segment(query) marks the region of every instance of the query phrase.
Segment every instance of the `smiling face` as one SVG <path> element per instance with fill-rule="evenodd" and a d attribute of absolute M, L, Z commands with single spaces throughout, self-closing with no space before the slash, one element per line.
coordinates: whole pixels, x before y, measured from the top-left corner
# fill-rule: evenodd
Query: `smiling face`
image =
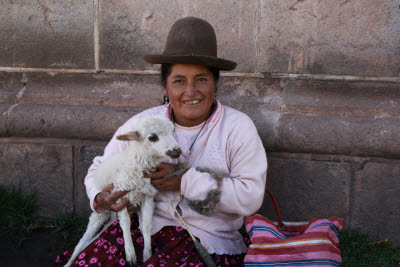
<path fill-rule="evenodd" d="M 168 77 L 166 87 L 164 88 L 166 96 L 168 96 L 174 112 L 176 122 L 180 125 L 188 127 L 199 125 L 209 117 L 211 108 L 215 97 L 215 89 L 217 84 L 211 71 L 206 67 L 198 65 L 182 64 L 174 64 Z"/>

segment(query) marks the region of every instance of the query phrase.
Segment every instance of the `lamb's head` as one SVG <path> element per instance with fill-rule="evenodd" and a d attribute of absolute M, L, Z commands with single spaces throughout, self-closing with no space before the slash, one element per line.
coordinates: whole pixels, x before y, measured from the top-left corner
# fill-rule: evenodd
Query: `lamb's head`
<path fill-rule="evenodd" d="M 129 132 L 125 134 L 117 136 L 117 140 L 130 141 L 135 141 L 140 142 L 146 147 L 147 151 L 151 153 L 153 157 L 163 157 L 167 156 L 175 159 L 179 157 L 182 152 L 180 148 L 173 135 L 174 130 L 174 126 L 172 122 L 166 118 L 161 116 L 151 116 L 140 119 L 136 127 L 136 131 Z"/>

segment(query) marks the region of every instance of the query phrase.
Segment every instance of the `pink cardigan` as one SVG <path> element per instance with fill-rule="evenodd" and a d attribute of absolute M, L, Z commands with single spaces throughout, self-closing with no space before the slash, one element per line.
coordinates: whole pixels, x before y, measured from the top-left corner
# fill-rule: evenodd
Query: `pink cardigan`
<path fill-rule="evenodd" d="M 211 253 L 222 254 L 239 254 L 247 251 L 241 236 L 237 230 L 242 226 L 244 217 L 254 214 L 261 206 L 263 199 L 266 181 L 267 161 L 265 151 L 254 124 L 248 116 L 236 110 L 222 105 L 218 102 L 218 107 L 203 129 L 195 142 L 189 159 L 186 158 L 189 148 L 202 125 L 187 128 L 176 124 L 175 137 L 183 152 L 178 160 L 182 162 L 188 160 L 192 167 L 182 176 L 180 192 L 160 192 L 155 199 L 155 209 L 152 224 L 152 235 L 168 225 L 181 225 L 167 199 L 168 197 L 177 208 L 195 236 L 199 238 L 204 247 Z M 160 114 L 170 118 L 170 107 L 166 105 L 153 108 L 134 116 L 119 128 L 105 149 L 103 156 L 95 158 L 85 179 L 86 188 L 92 209 L 95 210 L 94 203 L 94 197 L 100 192 L 93 184 L 95 170 L 101 161 L 127 148 L 128 143 L 116 140 L 117 135 L 133 130 L 138 119 L 143 116 Z M 211 217 L 204 216 L 191 209 L 185 202 L 184 197 L 193 200 L 204 199 L 208 191 L 216 188 L 216 181 L 207 173 L 198 172 L 194 167 L 202 167 L 228 174 L 222 181 L 220 202 L 216 206 L 214 213 Z"/>

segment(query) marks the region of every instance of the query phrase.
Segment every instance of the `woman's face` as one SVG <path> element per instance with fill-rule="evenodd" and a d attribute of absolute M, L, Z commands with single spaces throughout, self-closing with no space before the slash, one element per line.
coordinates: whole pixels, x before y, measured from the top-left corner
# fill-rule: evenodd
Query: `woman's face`
<path fill-rule="evenodd" d="M 174 112 L 176 122 L 180 125 L 188 127 L 198 125 L 207 119 L 210 114 L 210 110 L 215 97 L 215 90 L 217 83 L 214 79 L 212 72 L 203 66 L 186 64 L 174 64 L 170 74 L 167 78 L 167 83 L 166 88 L 164 88 L 166 96 L 168 96 Z"/>

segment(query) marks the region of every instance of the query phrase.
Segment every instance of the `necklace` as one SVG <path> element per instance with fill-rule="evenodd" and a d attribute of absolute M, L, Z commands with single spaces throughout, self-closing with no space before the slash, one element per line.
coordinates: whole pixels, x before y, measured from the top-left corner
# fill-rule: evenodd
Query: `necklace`
<path fill-rule="evenodd" d="M 186 161 L 190 158 L 192 151 L 192 149 L 198 137 L 204 128 L 207 123 L 208 125 L 208 123 L 211 118 L 213 114 L 215 109 L 215 105 L 213 104 L 211 108 L 209 117 L 208 117 L 194 139 L 188 150 L 187 155 Z M 175 123 L 173 108 L 171 113 L 172 122 Z"/>

